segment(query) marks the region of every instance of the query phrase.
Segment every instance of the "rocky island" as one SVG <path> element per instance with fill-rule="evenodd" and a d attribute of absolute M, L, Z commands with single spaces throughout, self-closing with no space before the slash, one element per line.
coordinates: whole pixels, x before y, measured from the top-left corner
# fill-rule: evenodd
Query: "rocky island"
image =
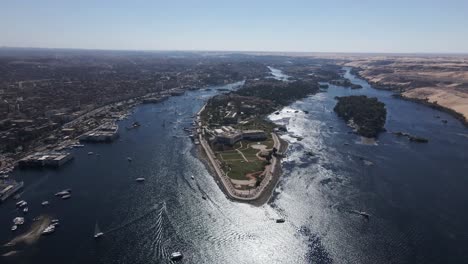
<path fill-rule="evenodd" d="M 386 109 L 384 104 L 376 99 L 378 98 L 370 98 L 366 96 L 346 96 L 344 97 L 335 97 L 338 101 L 334 109 L 338 116 L 344 119 L 351 127 L 355 128 L 357 133 L 362 136 L 370 138 L 376 137 L 379 132 L 383 131 L 386 119 Z"/>

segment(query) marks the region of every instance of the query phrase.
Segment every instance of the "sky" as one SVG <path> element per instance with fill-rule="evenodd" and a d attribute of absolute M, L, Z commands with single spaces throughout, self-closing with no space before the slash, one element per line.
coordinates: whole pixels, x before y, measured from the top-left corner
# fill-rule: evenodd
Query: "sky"
<path fill-rule="evenodd" d="M 216 50 L 239 51 L 286 51 L 309 52 L 374 52 L 397 53 L 468 53 L 468 0 L 424 0 L 372 0 L 285 0 L 281 1 L 269 0 L 195 0 L 191 1 L 171 0 L 96 1 L 92 0 L 69 1 L 65 0 L 0 0 L 0 46 L 18 47 L 67 48 L 132 50 Z"/>

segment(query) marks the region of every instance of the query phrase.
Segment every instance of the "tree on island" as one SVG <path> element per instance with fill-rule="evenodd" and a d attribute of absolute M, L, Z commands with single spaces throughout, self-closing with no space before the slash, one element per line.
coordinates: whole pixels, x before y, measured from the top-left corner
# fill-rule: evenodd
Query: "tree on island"
<path fill-rule="evenodd" d="M 346 121 L 352 123 L 351 125 L 355 126 L 357 130 L 357 133 L 365 137 L 376 137 L 379 132 L 383 131 L 386 120 L 386 111 L 385 104 L 377 100 L 377 98 L 370 98 L 363 96 L 357 96 L 335 97 L 338 101 L 334 109 L 337 114 Z"/>

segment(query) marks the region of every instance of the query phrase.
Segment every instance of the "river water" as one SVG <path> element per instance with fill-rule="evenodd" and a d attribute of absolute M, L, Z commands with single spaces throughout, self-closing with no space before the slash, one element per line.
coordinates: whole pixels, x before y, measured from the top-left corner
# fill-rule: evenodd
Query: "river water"
<path fill-rule="evenodd" d="M 184 96 L 173 97 L 162 104 L 138 106 L 130 118 L 120 122 L 120 139 L 112 144 L 87 144 L 84 148 L 73 150 L 76 159 L 58 170 L 16 171 L 13 176 L 26 182 L 23 198 L 30 203 L 27 222 L 41 213 L 60 219 L 61 224 L 52 236 L 42 237 L 34 244 L 0 248 L 0 255 L 12 250 L 20 251 L 16 256 L 0 258 L 2 263 L 168 263 L 168 255 L 174 251 L 184 252 L 184 263 L 466 263 L 464 251 L 468 246 L 468 215 L 464 206 L 468 201 L 467 187 L 468 149 L 467 130 L 455 119 L 444 113 L 413 103 L 393 98 L 389 92 L 375 90 L 363 81 L 355 78 L 348 72 L 345 76 L 365 87 L 357 91 L 331 85 L 326 92 L 318 93 L 284 108 L 279 115 L 269 116 L 276 122 L 287 126 L 290 133 L 282 137 L 291 143 L 284 165 L 284 174 L 270 203 L 260 207 L 229 201 L 221 191 L 203 164 L 197 157 L 195 148 L 182 129 L 191 124 L 191 118 L 217 90 L 189 92 Z M 388 133 L 381 134 L 375 145 L 362 144 L 358 136 L 348 133 L 350 129 L 333 112 L 334 96 L 364 94 L 377 97 L 386 104 L 388 112 L 386 128 L 390 131 L 404 131 L 431 139 L 428 144 L 412 143 Z M 28 229 L 26 225 L 13 233 L 9 230 L 12 218 L 22 214 L 15 210 L 14 200 L 0 206 L 0 243 L 4 244 L 16 235 Z M 72 198 L 66 201 L 55 199 L 53 193 L 66 188 L 73 188 Z M 96 221 L 106 235 L 96 242 L 93 235 Z M 363 210 L 371 214 L 370 222 L 350 211 Z M 129 131 L 124 128 L 136 120 L 143 126 Z M 49 200 L 52 204 L 46 208 L 40 206 L 41 200 Z M 277 224 L 274 220 L 279 217 L 286 218 L 286 223 Z M 136 177 L 146 177 L 143 185 L 135 182 Z M 305 149 L 317 154 L 313 157 L 304 155 Z M 445 126 L 435 115 L 449 121 Z M 300 141 L 291 135 L 305 138 Z M 90 150 L 96 155 L 86 155 Z"/>

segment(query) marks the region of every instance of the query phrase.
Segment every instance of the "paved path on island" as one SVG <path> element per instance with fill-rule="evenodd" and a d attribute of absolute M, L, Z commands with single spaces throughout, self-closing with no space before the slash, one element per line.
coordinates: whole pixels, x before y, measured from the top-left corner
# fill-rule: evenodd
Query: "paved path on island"
<path fill-rule="evenodd" d="M 247 162 L 249 162 L 248 158 L 247 160 L 246 158 L 242 152 L 238 149 L 235 150 L 243 157 L 243 159 Z"/>

